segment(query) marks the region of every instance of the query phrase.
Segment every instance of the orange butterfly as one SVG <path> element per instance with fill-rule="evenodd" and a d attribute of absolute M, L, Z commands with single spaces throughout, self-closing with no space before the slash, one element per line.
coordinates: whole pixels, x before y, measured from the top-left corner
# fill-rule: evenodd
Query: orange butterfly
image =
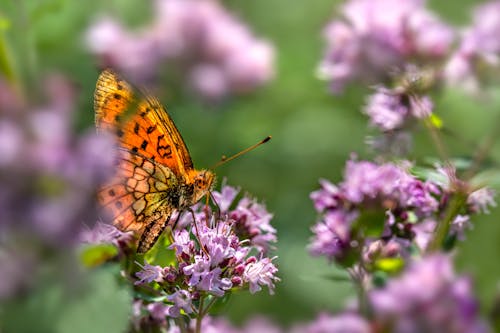
<path fill-rule="evenodd" d="M 145 253 L 153 246 L 167 225 L 173 212 L 185 210 L 197 202 L 209 192 L 216 176 L 209 170 L 195 170 L 187 148 L 173 121 L 164 108 L 156 98 L 135 94 L 131 86 L 111 70 L 105 70 L 99 75 L 94 96 L 94 105 L 97 130 L 113 131 L 119 139 L 118 162 L 115 174 L 111 181 L 99 191 L 99 201 L 112 213 L 112 223 L 122 231 L 134 231 L 140 234 L 137 253 Z"/>

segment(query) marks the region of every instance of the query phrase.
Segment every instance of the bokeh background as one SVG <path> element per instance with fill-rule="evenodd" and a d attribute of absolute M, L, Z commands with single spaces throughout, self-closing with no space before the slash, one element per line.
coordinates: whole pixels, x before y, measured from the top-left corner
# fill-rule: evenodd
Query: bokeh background
<path fill-rule="evenodd" d="M 277 260 L 281 280 L 273 297 L 264 292 L 253 295 L 246 293 L 234 295 L 221 311 L 237 322 L 242 322 L 255 314 L 262 314 L 284 324 L 313 318 L 319 310 L 340 310 L 354 293 L 351 285 L 343 280 L 344 273 L 326 262 L 325 258 L 312 258 L 306 251 L 312 225 L 316 217 L 308 194 L 318 187 L 318 178 L 340 181 L 345 162 L 353 152 L 367 159 L 371 156 L 364 143 L 369 131 L 366 117 L 359 112 L 370 89 L 352 85 L 341 95 L 330 94 L 326 83 L 315 78 L 315 69 L 323 54 L 322 28 L 333 16 L 340 1 L 324 0 L 227 0 L 222 3 L 251 27 L 256 35 L 264 37 L 274 44 L 276 52 L 275 79 L 250 94 L 231 98 L 216 104 L 203 103 L 187 94 L 179 93 L 174 82 L 160 81 L 155 92 L 169 110 L 188 146 L 197 167 L 210 167 L 224 155 L 234 153 L 271 134 L 273 138 L 268 144 L 217 169 L 218 179 L 240 187 L 262 201 L 274 215 L 273 224 L 278 229 Z M 114 17 L 130 29 L 139 28 L 151 21 L 153 5 L 151 0 L 72 1 L 68 0 L 0 0 L 0 26 L 27 89 L 35 96 L 42 74 L 60 71 L 76 85 L 78 93 L 78 107 L 74 119 L 75 132 L 93 126 L 93 92 L 101 64 L 89 53 L 84 41 L 85 31 L 102 13 Z M 500 91 L 487 98 L 471 97 L 457 90 L 445 89 L 437 97 L 435 111 L 454 134 L 443 138 L 454 156 L 471 156 L 476 146 L 493 127 L 500 111 Z M 456 258 L 459 270 L 473 275 L 477 292 L 486 313 L 499 291 L 500 267 L 497 263 L 500 252 L 500 236 L 499 209 L 493 209 L 490 214 L 474 217 L 474 229 L 468 233 L 466 242 L 460 244 Z M 453 25 L 464 26 L 470 22 L 470 9 L 481 2 L 469 0 L 443 1 L 428 1 L 428 6 Z M 417 133 L 413 158 L 418 161 L 437 154 L 431 142 L 423 132 Z M 495 144 L 491 152 L 490 161 L 500 161 L 500 146 Z M 114 305 L 108 304 L 111 317 Z M 169 71 L 166 65 L 160 71 Z"/>

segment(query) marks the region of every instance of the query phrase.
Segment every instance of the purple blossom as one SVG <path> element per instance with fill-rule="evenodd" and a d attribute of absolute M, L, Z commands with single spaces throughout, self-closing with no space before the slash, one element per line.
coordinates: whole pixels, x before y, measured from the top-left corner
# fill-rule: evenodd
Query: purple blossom
<path fill-rule="evenodd" d="M 271 80 L 274 75 L 274 48 L 268 41 L 255 37 L 248 27 L 227 11 L 216 1 L 180 0 L 155 0 L 155 4 L 153 22 L 139 31 L 131 32 L 110 18 L 102 18 L 89 28 L 87 35 L 87 44 L 91 52 L 101 59 L 104 64 L 117 68 L 136 80 L 149 81 L 155 74 L 159 66 L 166 64 L 172 76 L 184 75 L 185 85 L 193 90 L 196 94 L 209 101 L 216 101 L 231 94 L 247 93 Z"/>
<path fill-rule="evenodd" d="M 150 327 L 167 328 L 173 332 L 178 330 L 171 318 L 183 317 L 189 326 L 195 322 L 189 319 L 200 315 L 199 310 L 205 315 L 215 300 L 238 290 L 248 290 L 252 293 L 262 290 L 265 285 L 271 295 L 274 291 L 275 283 L 281 280 L 276 275 L 278 270 L 273 261 L 276 257 L 267 257 L 267 252 L 262 250 L 265 244 L 256 241 L 256 237 L 270 235 L 275 240 L 275 229 L 270 226 L 272 215 L 257 201 L 246 196 L 236 201 L 239 190 L 224 184 L 219 192 L 214 192 L 215 203 L 211 206 L 198 204 L 191 207 L 192 212 L 179 217 L 182 229 L 176 228 L 171 235 L 171 244 L 165 249 L 148 254 L 148 260 L 136 274 L 135 290 L 138 294 L 147 293 L 140 298 L 150 300 L 141 302 L 141 307 L 148 315 L 144 317 L 141 313 L 133 318 L 138 328 Z M 205 332 L 219 332 L 219 325 L 212 326 L 204 322 L 202 326 Z M 165 250 L 169 263 L 165 265 Z"/>
<path fill-rule="evenodd" d="M 147 305 L 146 308 L 154 321 L 160 324 L 165 324 L 167 315 L 169 315 L 169 309 L 172 307 L 159 302 L 155 302 Z"/>
<path fill-rule="evenodd" d="M 496 207 L 496 203 L 494 198 L 496 193 L 493 189 L 487 187 L 483 187 L 473 192 L 468 196 L 467 201 L 469 208 L 472 212 L 476 212 L 489 213 L 489 207 Z"/>
<path fill-rule="evenodd" d="M 226 291 L 232 287 L 230 279 L 221 277 L 222 271 L 220 267 L 211 268 L 210 261 L 205 259 L 200 256 L 197 256 L 194 263 L 185 267 L 182 271 L 188 276 L 190 276 L 189 285 L 198 289 L 199 290 L 207 291 L 219 297 L 222 297 Z"/>
<path fill-rule="evenodd" d="M 479 84 L 484 76 L 488 76 L 492 69 L 497 69 L 500 62 L 500 44 L 498 37 L 500 30 L 500 1 L 490 1 L 479 6 L 474 10 L 472 26 L 465 29 L 462 34 L 462 39 L 458 50 L 453 54 L 448 63 L 445 70 L 445 76 L 451 85 L 459 85 L 470 91 L 475 92 L 479 89 Z"/>
<path fill-rule="evenodd" d="M 353 222 L 356 218 L 358 214 L 354 213 L 349 213 L 341 211 L 337 212 L 336 211 L 325 214 L 324 218 L 312 227 L 312 229 L 314 236 L 310 245 L 309 246 L 310 253 L 314 256 L 324 255 L 331 260 L 335 259 L 340 260 L 344 257 L 351 247 L 351 237 L 350 228 Z"/>
<path fill-rule="evenodd" d="M 224 183 L 220 191 L 214 191 L 213 190 L 212 195 L 215 200 L 217 204 L 217 205 L 222 212 L 227 212 L 233 203 L 240 190 L 241 189 L 233 187 L 225 185 Z"/>
<path fill-rule="evenodd" d="M 179 316 L 182 310 L 187 314 L 193 313 L 192 304 L 192 297 L 188 291 L 184 290 L 179 290 L 171 295 L 167 296 L 167 300 L 173 303 L 173 306 L 169 307 L 168 311 L 168 315 L 175 318 Z"/>
<path fill-rule="evenodd" d="M 276 272 L 278 271 L 276 267 L 271 261 L 277 257 L 273 258 L 262 258 L 259 260 L 254 262 L 250 262 L 246 265 L 243 277 L 245 281 L 249 282 L 249 289 L 252 294 L 262 289 L 262 286 L 267 286 L 270 294 L 274 294 L 274 282 L 281 280 L 275 276 Z"/>
<path fill-rule="evenodd" d="M 254 199 L 247 197 L 241 198 L 236 204 L 236 208 L 229 210 L 234 204 L 237 196 L 240 190 L 236 188 L 225 185 L 223 185 L 220 193 L 214 190 L 213 195 L 216 202 L 222 213 L 227 214 L 229 219 L 233 221 L 235 234 L 241 238 L 249 239 L 253 246 L 257 247 L 260 251 L 265 253 L 272 248 L 271 244 L 277 242 L 276 229 L 271 226 L 270 222 L 273 215 L 266 210 L 265 206 L 259 203 Z"/>
<path fill-rule="evenodd" d="M 479 317 L 479 309 L 476 301 L 473 297 L 471 284 L 469 279 L 455 276 L 449 257 L 442 255 L 435 255 L 412 263 L 402 275 L 398 278 L 390 280 L 385 288 L 371 291 L 369 296 L 374 314 L 375 320 L 387 330 L 395 332 L 407 333 L 416 332 L 487 332 L 486 327 Z"/>
<path fill-rule="evenodd" d="M 468 229 L 472 229 L 472 226 L 469 215 L 462 215 L 458 214 L 452 222 L 450 229 L 451 229 L 450 232 L 455 235 L 456 235 L 458 239 L 463 240 L 465 239 L 465 231 Z"/>
<path fill-rule="evenodd" d="M 157 265 L 153 265 L 147 264 L 146 261 L 144 265 L 137 263 L 142 269 L 142 270 L 136 273 L 136 276 L 140 279 L 133 284 L 139 285 L 140 284 L 150 283 L 154 281 L 157 282 L 162 282 L 164 278 L 164 269 L 161 267 Z"/>
<path fill-rule="evenodd" d="M 409 252 L 408 250 L 410 241 L 399 238 L 393 238 L 388 241 L 380 240 L 368 241 L 366 245 L 365 249 L 363 253 L 363 258 L 364 262 L 369 263 L 376 262 L 380 258 L 395 258 L 400 257 L 409 258 Z"/>
<path fill-rule="evenodd" d="M 402 129 L 412 119 L 427 118 L 432 112 L 433 106 L 431 100 L 426 96 L 419 98 L 412 95 L 408 96 L 404 91 L 390 90 L 383 87 L 378 87 L 376 92 L 369 99 L 364 111 L 369 116 L 371 125 L 378 128 L 382 131 L 390 131 Z"/>
<path fill-rule="evenodd" d="M 351 0 L 342 7 L 341 18 L 333 21 L 325 28 L 324 35 L 327 45 L 324 57 L 318 68 L 318 76 L 330 82 L 331 90 L 335 93 L 341 92 L 347 83 L 356 80 L 371 83 L 379 82 L 387 77 L 387 73 L 396 68 L 402 68 L 409 60 L 416 60 L 421 62 L 441 59 L 447 54 L 454 37 L 452 29 L 439 20 L 436 16 L 424 7 L 424 1 L 418 0 L 410 0 L 403 2 L 395 0 L 382 0 L 378 1 L 362 0 Z"/>
<path fill-rule="evenodd" d="M 424 250 L 426 249 L 433 237 L 436 226 L 436 222 L 433 218 L 425 219 L 419 223 L 413 225 L 412 230 L 415 234 L 414 240 L 419 249 Z"/>
<path fill-rule="evenodd" d="M 265 317 L 254 317 L 249 320 L 241 327 L 237 327 L 230 323 L 230 321 L 222 317 L 217 317 L 205 316 L 201 323 L 201 332 L 208 333 L 284 333 L 285 331 Z M 180 333 L 182 332 L 178 326 L 171 325 L 167 332 L 170 333 Z M 195 322 L 192 320 L 189 326 L 190 331 L 194 331 L 195 327 Z"/>
<path fill-rule="evenodd" d="M 183 229 L 181 230 L 174 230 L 174 238 L 175 242 L 173 242 L 169 248 L 170 249 L 175 249 L 175 252 L 176 256 L 180 256 L 184 254 L 189 255 L 193 254 L 195 244 L 193 240 L 190 239 L 190 234 L 187 230 Z"/>
<path fill-rule="evenodd" d="M 80 234 L 80 238 L 81 242 L 85 243 L 96 244 L 113 244 L 116 246 L 120 246 L 120 244 L 130 244 L 133 240 L 133 232 L 123 232 L 118 229 L 114 226 L 106 223 L 99 222 L 91 229 L 85 230 Z"/>

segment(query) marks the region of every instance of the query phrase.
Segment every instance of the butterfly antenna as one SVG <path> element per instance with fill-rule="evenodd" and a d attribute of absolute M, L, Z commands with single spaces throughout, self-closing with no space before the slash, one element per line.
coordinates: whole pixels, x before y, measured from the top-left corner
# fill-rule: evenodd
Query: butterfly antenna
<path fill-rule="evenodd" d="M 253 150 L 259 146 L 271 140 L 272 136 L 268 136 L 259 142 L 241 151 L 229 157 L 223 156 L 220 161 L 216 163 L 213 167 L 209 168 L 212 170 L 216 168 L 225 163 L 235 159 L 236 158 Z"/>

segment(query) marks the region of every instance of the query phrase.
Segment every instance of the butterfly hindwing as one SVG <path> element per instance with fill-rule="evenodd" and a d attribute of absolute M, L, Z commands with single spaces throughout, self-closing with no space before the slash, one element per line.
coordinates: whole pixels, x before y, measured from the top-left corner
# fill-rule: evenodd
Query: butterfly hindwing
<path fill-rule="evenodd" d="M 167 222 L 178 201 L 179 184 L 176 177 L 171 170 L 139 155 L 133 154 L 124 149 L 119 149 L 119 156 L 117 160 L 116 173 L 109 183 L 100 190 L 99 195 L 100 202 L 111 214 L 111 221 L 122 231 L 138 231 L 144 234 L 144 230 L 151 229 L 150 224 L 158 221 L 160 225 Z"/>

